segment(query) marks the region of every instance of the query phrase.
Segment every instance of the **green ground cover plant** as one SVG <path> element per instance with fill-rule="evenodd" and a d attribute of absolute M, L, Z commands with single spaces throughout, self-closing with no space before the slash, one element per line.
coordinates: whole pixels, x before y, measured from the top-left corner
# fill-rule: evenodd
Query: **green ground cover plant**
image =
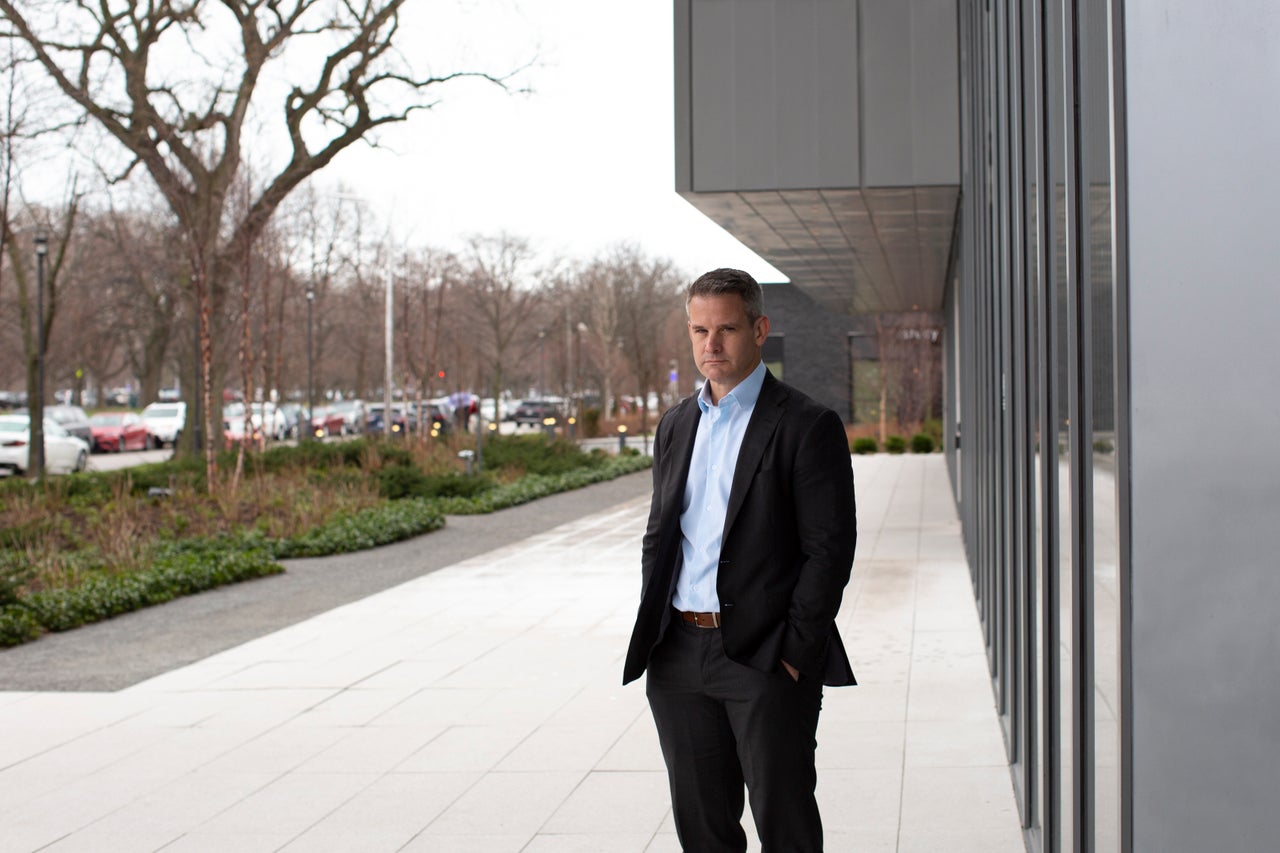
<path fill-rule="evenodd" d="M 0 482 L 0 647 L 30 641 L 46 631 L 61 631 L 207 589 L 285 571 L 277 560 L 358 551 L 430 532 L 444 525 L 446 515 L 484 513 L 647 468 L 652 460 L 634 451 L 613 456 L 541 435 L 489 437 L 484 443 L 482 473 L 468 475 L 459 470 L 458 445 L 362 439 L 333 443 L 310 442 L 246 455 L 238 470 L 234 451 L 219 457 L 219 481 L 209 490 L 202 459 L 181 459 L 124 470 L 48 479 L 43 485 L 13 478 Z"/>

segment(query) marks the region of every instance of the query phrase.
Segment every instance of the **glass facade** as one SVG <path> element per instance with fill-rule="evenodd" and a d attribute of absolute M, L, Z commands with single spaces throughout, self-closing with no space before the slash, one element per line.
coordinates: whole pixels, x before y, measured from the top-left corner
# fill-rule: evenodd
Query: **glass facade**
<path fill-rule="evenodd" d="M 1126 533 L 1125 314 L 1123 268 L 1123 199 L 1118 195 L 1119 105 L 1123 96 L 1115 46 L 1116 0 L 978 0 L 960 3 L 962 186 L 957 272 L 947 297 L 959 375 L 970 378 L 950 391 L 959 446 L 949 449 L 994 686 L 1029 848 L 1047 851 L 1130 851 L 1126 786 L 1126 639 L 1128 632 Z"/>

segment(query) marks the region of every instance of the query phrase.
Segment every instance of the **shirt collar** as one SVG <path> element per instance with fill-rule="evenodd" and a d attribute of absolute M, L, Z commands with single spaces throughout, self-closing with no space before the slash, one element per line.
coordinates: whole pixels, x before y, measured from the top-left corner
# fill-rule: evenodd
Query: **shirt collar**
<path fill-rule="evenodd" d="M 764 364 L 761 360 L 752 372 L 730 391 L 721 398 L 720 405 L 724 405 L 727 401 L 733 401 L 742 411 L 750 411 L 754 408 L 762 388 L 766 369 Z M 715 406 L 710 400 L 710 385 L 709 381 L 703 384 L 697 399 L 700 409 L 705 413 Z"/>

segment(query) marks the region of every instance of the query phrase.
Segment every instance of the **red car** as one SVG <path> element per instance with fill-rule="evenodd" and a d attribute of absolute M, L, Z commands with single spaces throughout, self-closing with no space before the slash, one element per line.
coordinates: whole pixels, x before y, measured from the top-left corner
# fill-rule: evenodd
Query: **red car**
<path fill-rule="evenodd" d="M 151 439 L 147 426 L 139 415 L 129 412 L 109 412 L 95 414 L 90 419 L 92 438 L 92 448 L 94 452 L 120 452 L 128 450 L 147 450 L 151 445 Z"/>
<path fill-rule="evenodd" d="M 316 407 L 311 419 L 312 433 L 315 437 L 322 438 L 327 436 L 342 435 L 346 433 L 346 420 L 341 412 L 335 412 L 326 407 Z"/>

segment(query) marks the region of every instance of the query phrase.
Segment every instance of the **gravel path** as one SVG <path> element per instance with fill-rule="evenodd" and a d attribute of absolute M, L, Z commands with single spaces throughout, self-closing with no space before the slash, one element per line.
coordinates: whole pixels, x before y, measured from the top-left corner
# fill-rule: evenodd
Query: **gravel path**
<path fill-rule="evenodd" d="M 115 691 L 452 564 L 520 540 L 572 520 L 649 494 L 651 473 L 644 471 L 486 515 L 448 517 L 445 528 L 423 536 L 373 550 L 322 558 L 285 560 L 285 574 L 228 586 L 63 633 L 46 635 L 37 641 L 0 652 L 0 691 Z"/>

